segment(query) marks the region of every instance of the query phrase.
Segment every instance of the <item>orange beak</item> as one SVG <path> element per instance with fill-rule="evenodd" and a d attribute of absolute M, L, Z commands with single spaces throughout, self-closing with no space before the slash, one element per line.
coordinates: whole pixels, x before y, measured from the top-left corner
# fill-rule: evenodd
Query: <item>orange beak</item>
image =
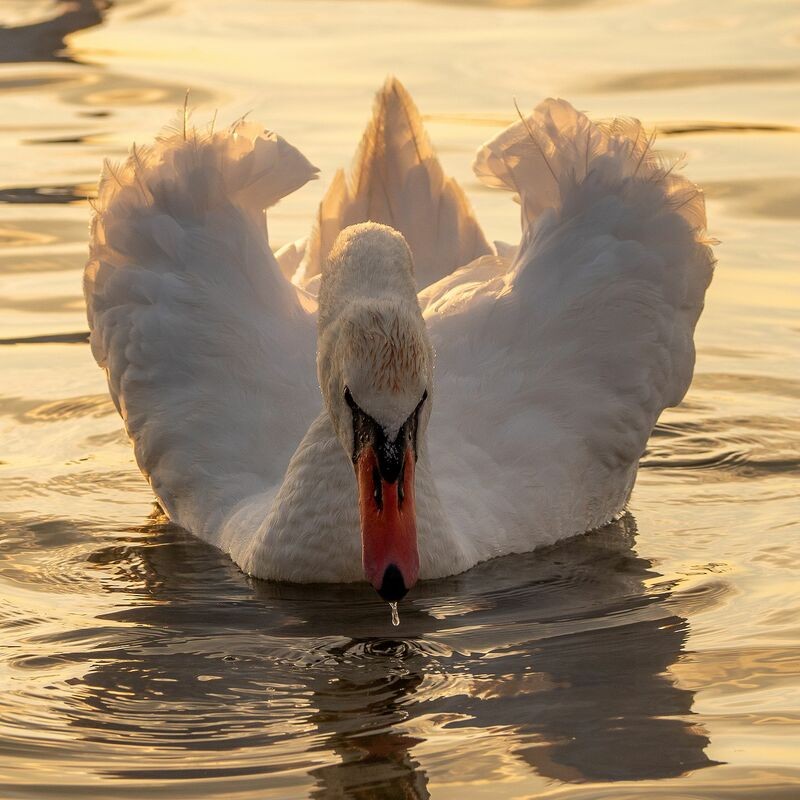
<path fill-rule="evenodd" d="M 414 491 L 415 456 L 410 446 L 404 453 L 402 465 L 394 480 L 388 482 L 382 474 L 375 450 L 372 446 L 365 446 L 359 455 L 355 464 L 358 487 L 362 537 L 362 559 L 365 576 L 385 601 L 394 602 L 400 600 L 417 581 L 419 572 Z"/>

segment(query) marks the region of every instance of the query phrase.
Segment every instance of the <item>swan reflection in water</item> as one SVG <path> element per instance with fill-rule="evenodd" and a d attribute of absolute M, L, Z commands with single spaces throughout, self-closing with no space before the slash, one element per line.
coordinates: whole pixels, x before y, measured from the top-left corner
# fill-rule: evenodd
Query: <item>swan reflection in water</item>
<path fill-rule="evenodd" d="M 316 782 L 313 797 L 345 796 L 428 797 L 426 766 L 445 766 L 458 728 L 475 752 L 476 778 L 499 778 L 511 759 L 517 770 L 569 782 L 652 779 L 675 776 L 713 764 L 705 754 L 709 739 L 692 718 L 693 692 L 676 686 L 668 672 L 684 651 L 689 624 L 671 608 L 669 587 L 645 589 L 659 575 L 634 550 L 635 521 L 629 515 L 607 528 L 535 554 L 498 559 L 446 580 L 420 584 L 412 601 L 401 604 L 401 627 L 392 629 L 387 606 L 376 602 L 369 586 L 290 586 L 246 580 L 223 555 L 170 525 L 153 522 L 127 543 L 97 551 L 90 560 L 117 576 L 113 587 L 137 595 L 135 603 L 109 617 L 124 625 L 124 638 L 74 689 L 80 701 L 70 720 L 89 741 L 111 743 L 125 731 L 126 766 L 100 770 L 107 776 L 131 780 L 206 778 L 245 780 L 267 791 L 279 772 L 304 766 Z M 142 746 L 140 769 L 132 743 Z"/>

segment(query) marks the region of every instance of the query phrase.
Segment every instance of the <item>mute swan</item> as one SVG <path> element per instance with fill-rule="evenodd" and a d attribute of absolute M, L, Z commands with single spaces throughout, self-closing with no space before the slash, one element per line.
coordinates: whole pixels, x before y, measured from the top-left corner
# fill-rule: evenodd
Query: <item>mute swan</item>
<path fill-rule="evenodd" d="M 661 162 L 638 121 L 594 124 L 563 100 L 547 100 L 478 150 L 474 170 L 484 184 L 513 192 L 521 207 L 522 235 L 519 247 L 489 246 L 460 187 L 443 174 L 410 96 L 391 78 L 380 93 L 350 176 L 336 174 L 308 240 L 271 253 L 263 211 L 316 176 L 318 170 L 285 140 L 248 122 L 218 133 L 168 131 L 149 148 L 135 148 L 122 168 L 106 165 L 96 205 L 84 283 L 93 351 L 131 438 L 138 464 L 171 520 L 227 552 L 243 571 L 260 578 L 300 582 L 369 581 L 385 600 L 396 601 L 418 580 L 455 574 L 496 555 L 524 552 L 601 526 L 621 514 L 633 488 L 639 458 L 662 409 L 680 402 L 690 383 L 694 361 L 693 333 L 713 270 L 701 191 Z"/>

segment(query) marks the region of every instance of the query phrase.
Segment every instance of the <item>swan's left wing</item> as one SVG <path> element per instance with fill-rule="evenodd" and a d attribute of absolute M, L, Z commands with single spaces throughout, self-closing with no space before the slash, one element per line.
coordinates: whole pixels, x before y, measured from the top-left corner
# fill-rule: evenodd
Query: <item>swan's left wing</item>
<path fill-rule="evenodd" d="M 479 557 L 527 549 L 599 526 L 621 511 L 632 487 L 637 464 L 662 409 L 680 402 L 690 383 L 694 362 L 693 333 L 712 273 L 713 257 L 704 235 L 705 212 L 701 193 L 652 152 L 652 140 L 635 121 L 596 125 L 563 101 L 550 100 L 485 146 L 478 154 L 475 171 L 487 184 L 515 192 L 522 208 L 523 239 L 511 264 L 487 257 L 431 286 L 420 298 L 437 354 L 433 416 L 430 425 L 430 450 L 444 502 L 456 525 L 473 532 Z"/>
<path fill-rule="evenodd" d="M 317 170 L 288 142 L 249 123 L 210 135 L 184 129 L 165 134 L 151 148 L 135 148 L 126 163 L 118 168 L 107 165 L 99 190 L 84 283 L 94 357 L 107 374 L 109 389 L 133 442 L 137 461 L 172 520 L 214 542 L 221 518 L 242 498 L 277 486 L 298 443 L 321 406 L 314 365 L 315 321 L 296 290 L 281 273 L 269 246 L 263 210 L 316 176 Z"/>

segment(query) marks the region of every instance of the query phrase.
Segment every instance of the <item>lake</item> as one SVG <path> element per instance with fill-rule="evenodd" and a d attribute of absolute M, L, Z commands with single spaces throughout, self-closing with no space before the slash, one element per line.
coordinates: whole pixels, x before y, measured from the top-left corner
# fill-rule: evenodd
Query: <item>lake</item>
<path fill-rule="evenodd" d="M 781 0 L 536 0 L 423 2 L 106 0 L 5 0 L 0 11 L 0 515 L 0 796 L 12 798 L 487 798 L 800 798 L 800 10 Z M 548 95 L 564 97 L 593 117 L 634 116 L 659 129 L 662 150 L 687 154 L 687 174 L 706 189 L 710 234 L 719 239 L 717 270 L 698 329 L 696 378 L 682 406 L 664 414 L 649 444 L 627 515 L 610 527 L 539 552 L 493 560 L 455 578 L 419 584 L 401 607 L 401 625 L 392 627 L 387 607 L 368 586 L 302 587 L 249 580 L 227 557 L 163 519 L 141 474 L 88 347 L 81 283 L 92 195 L 103 158 L 122 159 L 133 140 L 146 144 L 189 98 L 197 122 L 229 123 L 246 113 L 284 135 L 321 168 L 321 176 L 270 212 L 270 236 L 275 247 L 304 235 L 334 170 L 349 163 L 379 85 L 392 72 L 414 95 L 445 167 L 466 188 L 489 239 L 518 240 L 518 212 L 505 194 L 482 188 L 469 170 L 474 150 L 517 115 Z"/>

